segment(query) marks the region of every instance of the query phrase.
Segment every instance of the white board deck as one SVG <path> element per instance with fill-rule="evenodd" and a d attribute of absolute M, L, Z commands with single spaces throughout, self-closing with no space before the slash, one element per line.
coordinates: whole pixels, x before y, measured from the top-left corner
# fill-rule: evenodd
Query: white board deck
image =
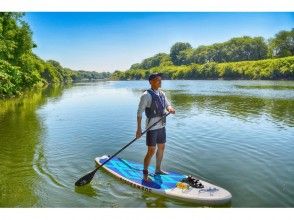
<path fill-rule="evenodd" d="M 180 182 L 182 179 L 188 177 L 185 175 L 168 171 L 168 175 L 155 175 L 154 172 L 155 170 L 153 166 L 149 166 L 149 176 L 152 181 L 147 182 L 143 180 L 143 165 L 137 162 L 127 160 L 115 157 L 104 165 L 103 168 L 124 182 L 129 184 L 134 187 L 145 191 L 157 194 L 171 198 L 178 199 L 184 201 L 196 203 L 204 205 L 221 205 L 230 202 L 232 197 L 231 193 L 224 189 L 220 187 L 200 179 L 200 181 L 204 186 L 204 188 L 194 188 L 185 183 Z M 110 157 L 104 154 L 104 156 L 95 158 L 96 163 L 100 165 Z"/>

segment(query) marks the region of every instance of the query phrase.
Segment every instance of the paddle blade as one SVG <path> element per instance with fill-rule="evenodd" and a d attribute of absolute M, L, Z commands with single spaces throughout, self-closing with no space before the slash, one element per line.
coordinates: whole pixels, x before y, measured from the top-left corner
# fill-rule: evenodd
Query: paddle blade
<path fill-rule="evenodd" d="M 75 182 L 75 186 L 82 186 L 87 184 L 90 183 L 94 176 L 97 170 L 96 168 L 95 170 L 87 174 Z"/>

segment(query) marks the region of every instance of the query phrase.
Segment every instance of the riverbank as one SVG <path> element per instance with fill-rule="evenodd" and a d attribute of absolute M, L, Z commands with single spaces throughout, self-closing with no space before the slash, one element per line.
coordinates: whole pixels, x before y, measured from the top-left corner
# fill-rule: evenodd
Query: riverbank
<path fill-rule="evenodd" d="M 210 45 L 201 45 L 194 49 L 189 43 L 177 42 L 171 48 L 169 54 L 164 53 L 160 53 L 145 59 L 140 63 L 133 64 L 129 70 L 123 71 L 118 70 L 113 73 L 78 70 L 74 70 L 62 66 L 58 61 L 52 60 L 44 60 L 36 55 L 33 51 L 37 46 L 33 39 L 33 35 L 29 25 L 23 18 L 24 13 L 6 12 L 1 12 L 0 15 L 0 45 L 3 49 L 0 50 L 0 99 L 21 96 L 24 91 L 37 87 L 41 88 L 50 85 L 70 84 L 74 82 L 85 81 L 90 81 L 102 79 L 121 80 L 132 80 L 147 79 L 150 73 L 157 72 L 161 72 L 164 79 L 182 79 L 201 80 L 206 79 L 245 80 L 294 80 L 294 60 L 293 43 L 294 29 L 287 31 L 281 31 L 276 34 L 274 38 L 266 40 L 261 36 L 253 37 L 246 36 L 233 38 L 225 42 L 217 43 Z"/>
<path fill-rule="evenodd" d="M 210 79 L 243 80 L 294 80 L 294 56 L 290 56 L 288 57 L 271 59 L 267 59 L 255 61 L 246 61 L 222 63 L 211 62 L 204 64 L 195 64 L 175 66 L 176 65 L 163 65 L 146 69 L 130 69 L 126 71 L 117 71 L 112 74 L 112 80 L 130 80 L 147 79 L 149 74 L 153 72 L 160 72 L 164 79 Z"/>

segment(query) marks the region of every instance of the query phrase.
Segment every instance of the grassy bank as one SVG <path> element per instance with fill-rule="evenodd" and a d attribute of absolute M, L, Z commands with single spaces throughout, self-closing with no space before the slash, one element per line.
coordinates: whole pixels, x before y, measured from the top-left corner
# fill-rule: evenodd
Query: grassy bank
<path fill-rule="evenodd" d="M 195 64 L 175 66 L 176 65 L 162 65 L 157 67 L 153 67 L 149 69 L 132 69 L 125 71 L 117 71 L 112 75 L 112 79 L 117 80 L 147 79 L 148 75 L 153 72 L 160 72 L 165 79 L 250 79 L 255 80 L 259 79 L 266 80 L 279 80 L 283 79 L 288 80 L 294 80 L 294 56 L 288 57 L 271 59 L 267 59 L 255 61 L 246 61 L 222 63 L 211 62 L 204 64 Z"/>

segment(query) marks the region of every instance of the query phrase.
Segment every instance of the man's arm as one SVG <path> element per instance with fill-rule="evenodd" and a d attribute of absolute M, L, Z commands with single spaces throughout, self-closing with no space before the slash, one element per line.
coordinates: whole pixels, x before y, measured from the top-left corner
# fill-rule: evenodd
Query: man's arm
<path fill-rule="evenodd" d="M 142 133 L 141 123 L 142 119 L 142 116 L 137 116 L 137 127 L 136 134 L 136 138 L 140 138 Z"/>
<path fill-rule="evenodd" d="M 174 114 L 175 114 L 175 110 L 171 105 L 165 94 L 166 93 L 162 93 L 164 94 L 165 102 L 166 110 L 171 113 Z"/>
<path fill-rule="evenodd" d="M 136 138 L 140 138 L 142 133 L 141 123 L 142 119 L 142 114 L 145 110 L 145 109 L 147 106 L 147 102 L 148 102 L 147 98 L 147 94 L 143 94 L 140 99 L 139 106 L 138 104 L 137 117 L 137 123 Z"/>

